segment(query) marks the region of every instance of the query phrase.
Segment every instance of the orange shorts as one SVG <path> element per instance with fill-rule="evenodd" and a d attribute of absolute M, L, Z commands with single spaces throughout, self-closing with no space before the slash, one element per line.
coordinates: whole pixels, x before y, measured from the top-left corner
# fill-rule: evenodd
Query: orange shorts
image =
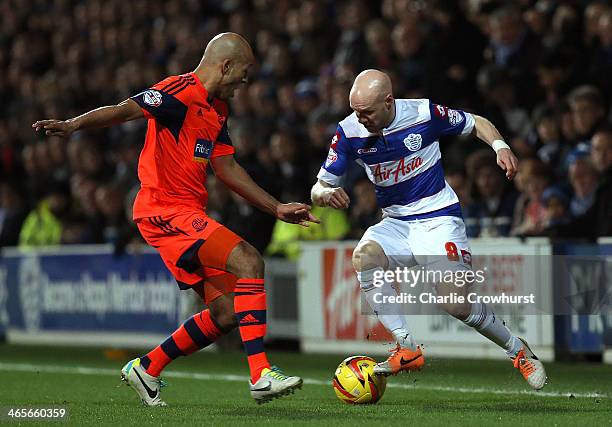
<path fill-rule="evenodd" d="M 181 289 L 193 289 L 204 297 L 196 288 L 205 282 L 205 302 L 209 302 L 221 295 L 233 292 L 236 279 L 232 274 L 225 271 L 227 259 L 232 250 L 242 239 L 221 224 L 206 215 L 205 211 L 193 211 L 182 213 L 136 219 L 136 223 L 141 234 L 147 243 L 158 250 L 164 263 L 173 275 Z M 203 255 L 205 266 L 202 266 L 197 253 Z M 216 279 L 206 280 L 213 277 Z"/>

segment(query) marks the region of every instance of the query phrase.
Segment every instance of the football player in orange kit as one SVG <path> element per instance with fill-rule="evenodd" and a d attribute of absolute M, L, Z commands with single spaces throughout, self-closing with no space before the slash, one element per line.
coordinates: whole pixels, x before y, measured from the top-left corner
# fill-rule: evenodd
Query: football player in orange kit
<path fill-rule="evenodd" d="M 257 185 L 234 159 L 234 150 L 227 129 L 228 108 L 226 102 L 238 87 L 247 83 L 247 73 L 254 60 L 251 48 L 245 39 L 233 32 L 216 35 L 207 45 L 201 61 L 194 72 L 169 77 L 146 90 L 116 105 L 102 107 L 68 120 L 44 120 L 35 122 L 32 127 L 52 136 L 68 137 L 76 130 L 104 127 L 141 118 L 149 119 L 145 143 L 139 159 L 138 171 L 141 187 L 134 204 L 133 217 L 146 242 L 156 248 L 181 289 L 194 289 L 204 300 L 209 308 L 193 316 L 161 344 L 144 356 L 130 361 L 122 369 L 122 377 L 138 394 L 144 403 L 150 406 L 166 406 L 160 395 L 160 374 L 163 368 L 178 356 L 190 354 L 211 344 L 223 334 L 238 326 L 247 356 L 251 375 L 250 388 L 252 397 L 259 403 L 290 393 L 301 386 L 303 379 L 284 374 L 268 362 L 263 343 L 266 327 L 266 297 L 264 283 L 264 263 L 258 251 L 235 234 L 206 214 L 207 192 L 205 187 L 206 169 L 209 162 L 220 180 L 255 206 L 286 222 L 308 226 L 308 222 L 319 222 L 310 212 L 310 206 L 299 203 L 282 204 Z"/>

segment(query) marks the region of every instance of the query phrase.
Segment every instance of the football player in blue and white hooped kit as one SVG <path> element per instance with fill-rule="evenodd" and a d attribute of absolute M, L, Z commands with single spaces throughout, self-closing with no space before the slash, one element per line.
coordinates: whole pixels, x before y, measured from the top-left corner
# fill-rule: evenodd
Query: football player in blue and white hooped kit
<path fill-rule="evenodd" d="M 519 162 L 493 124 L 483 117 L 431 103 L 428 99 L 393 99 L 391 80 L 386 74 L 377 70 L 365 70 L 357 76 L 350 92 L 349 101 L 354 112 L 339 123 L 327 158 L 321 168 L 311 192 L 313 203 L 338 209 L 347 208 L 350 202 L 348 195 L 339 185 L 350 160 L 354 160 L 364 168 L 370 180 L 374 183 L 378 203 L 383 212 L 383 219 L 366 231 L 353 253 L 353 264 L 365 298 L 382 323 L 394 336 L 397 346 L 388 359 L 376 366 L 375 372 L 384 375 L 419 369 L 425 364 L 422 350 L 416 344 L 403 316 L 385 308 L 381 296 L 397 295 L 390 282 L 375 283 L 375 278 L 380 278 L 382 271 L 418 265 L 430 267 L 435 262 L 455 271 L 471 269 L 471 255 L 458 198 L 444 178 L 438 139 L 443 135 L 473 134 L 491 146 L 497 155 L 497 163 L 511 181 L 516 173 Z M 504 349 L 533 389 L 541 389 L 547 380 L 544 366 L 531 351 L 525 340 L 514 335 L 487 305 L 479 302 L 471 303 L 467 301 L 463 303 L 441 304 L 446 311 Z M 436 289 L 439 296 L 453 287 L 455 292 L 465 291 L 467 287 L 443 286 L 438 282 Z"/>

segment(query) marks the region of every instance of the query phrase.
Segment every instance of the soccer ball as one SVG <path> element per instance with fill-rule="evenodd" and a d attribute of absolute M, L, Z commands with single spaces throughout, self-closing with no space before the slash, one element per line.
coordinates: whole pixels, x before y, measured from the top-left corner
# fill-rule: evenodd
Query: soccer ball
<path fill-rule="evenodd" d="M 338 398 L 346 403 L 353 404 L 365 404 L 376 403 L 382 396 L 386 388 L 386 378 L 383 376 L 375 375 L 373 369 L 377 362 L 373 359 L 367 356 L 351 356 L 342 361 L 337 368 L 332 382 L 334 390 Z"/>

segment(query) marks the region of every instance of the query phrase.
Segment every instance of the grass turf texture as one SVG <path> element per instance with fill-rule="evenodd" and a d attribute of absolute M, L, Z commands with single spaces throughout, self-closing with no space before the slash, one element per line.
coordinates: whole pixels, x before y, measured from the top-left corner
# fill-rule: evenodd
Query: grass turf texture
<path fill-rule="evenodd" d="M 130 388 L 120 385 L 119 372 L 124 360 L 109 360 L 101 349 L 58 348 L 0 345 L 0 406 L 63 405 L 69 408 L 69 424 L 139 425 L 148 424 L 175 425 L 257 425 L 264 422 L 271 425 L 395 425 L 404 424 L 469 426 L 490 424 L 505 425 L 612 425 L 612 366 L 584 364 L 546 364 L 550 382 L 545 389 L 548 394 L 574 393 L 577 397 L 521 394 L 530 388 L 509 362 L 496 361 L 429 359 L 423 372 L 390 377 L 386 394 L 377 405 L 352 406 L 342 403 L 334 395 L 330 382 L 336 366 L 347 355 L 311 355 L 271 352 L 270 359 L 292 375 L 300 375 L 308 380 L 302 390 L 293 395 L 259 406 L 249 397 L 247 381 L 220 379 L 222 375 L 236 375 L 246 378 L 247 372 L 245 357 L 240 353 L 202 353 L 179 359 L 169 366 L 166 380 L 170 385 L 162 390 L 164 399 L 170 406 L 166 408 L 146 408 L 141 406 L 136 395 Z M 216 378 L 206 380 L 172 376 L 171 372 L 208 374 Z M 76 367 L 94 368 L 88 374 L 49 371 L 72 370 Z M 40 367 L 40 372 L 28 372 L 26 363 Z M 590 393 L 604 394 L 598 397 L 579 397 Z M 21 371 L 10 369 L 15 364 L 22 365 Z M 1 424 L 13 425 L 17 422 L 0 421 Z M 137 354 L 126 353 L 126 360 Z M 485 392 L 481 389 L 496 391 L 500 394 Z M 467 392 L 475 388 L 482 392 Z"/>

